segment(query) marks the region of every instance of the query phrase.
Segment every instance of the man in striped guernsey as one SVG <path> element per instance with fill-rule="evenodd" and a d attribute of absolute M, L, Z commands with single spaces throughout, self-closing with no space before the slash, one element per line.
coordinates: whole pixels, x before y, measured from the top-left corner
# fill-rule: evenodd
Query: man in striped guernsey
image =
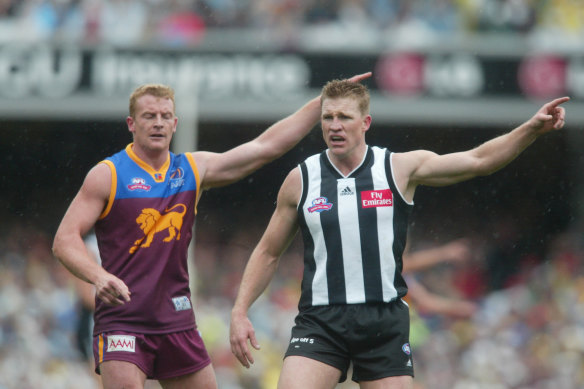
<path fill-rule="evenodd" d="M 265 289 L 273 276 L 279 259 L 299 228 L 304 242 L 304 269 L 299 307 L 279 381 L 278 388 L 332 388 L 346 379 L 349 364 L 353 365 L 353 379 L 363 388 L 413 388 L 413 363 L 409 341 L 409 309 L 402 299 L 407 293 L 407 287 L 401 273 L 408 217 L 412 209 L 415 190 L 418 185 L 442 186 L 456 183 L 477 176 L 490 174 L 505 166 L 539 136 L 564 126 L 565 109 L 559 106 L 570 99 L 566 97 L 554 100 L 542 106 L 532 118 L 513 130 L 468 151 L 442 155 L 423 150 L 395 154 L 384 148 L 368 146 L 364 139 L 372 120 L 369 111 L 369 93 L 364 85 L 335 80 L 324 86 L 321 96 L 321 126 L 327 149 L 319 154 L 311 156 L 290 172 L 279 191 L 276 209 L 264 234 L 254 250 L 246 267 L 231 317 L 230 339 L 232 351 L 244 366 L 249 367 L 254 360 L 248 345 L 259 348 L 252 325 L 247 316 L 248 309 Z"/>
<path fill-rule="evenodd" d="M 94 348 L 96 371 L 101 374 L 104 388 L 143 388 L 147 378 L 158 379 L 164 388 L 217 388 L 216 378 L 209 357 L 197 328 L 191 302 L 187 266 L 187 252 L 192 235 L 197 203 L 203 190 L 228 184 L 240 179 L 285 153 L 300 141 L 317 123 L 320 110 L 320 97 L 314 98 L 298 111 L 271 126 L 255 139 L 223 153 L 199 151 L 177 155 L 169 151 L 172 137 L 178 126 L 173 90 L 166 85 L 148 84 L 136 89 L 130 97 L 129 114 L 126 121 L 134 141 L 116 154 L 99 163 L 89 171 L 78 193 L 70 205 L 56 233 L 53 249 L 55 256 L 75 275 L 96 287 L 96 307 L 94 315 Z M 94 226 L 100 252 L 101 266 L 91 259 L 82 239 Z M 357 82 L 371 74 L 355 75 L 351 80 Z"/>

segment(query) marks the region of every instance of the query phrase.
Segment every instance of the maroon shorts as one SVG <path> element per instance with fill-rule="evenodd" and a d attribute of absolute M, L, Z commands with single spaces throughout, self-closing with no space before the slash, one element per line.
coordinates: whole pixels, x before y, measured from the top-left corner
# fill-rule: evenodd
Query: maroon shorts
<path fill-rule="evenodd" d="M 97 374 L 100 374 L 99 367 L 102 362 L 114 360 L 130 362 L 138 367 L 146 374 L 148 379 L 154 379 L 158 380 L 178 377 L 198 371 L 211 363 L 210 358 L 198 330 L 192 329 L 183 331 L 165 334 L 144 334 L 121 331 L 106 332 L 93 337 L 93 349 Z"/>

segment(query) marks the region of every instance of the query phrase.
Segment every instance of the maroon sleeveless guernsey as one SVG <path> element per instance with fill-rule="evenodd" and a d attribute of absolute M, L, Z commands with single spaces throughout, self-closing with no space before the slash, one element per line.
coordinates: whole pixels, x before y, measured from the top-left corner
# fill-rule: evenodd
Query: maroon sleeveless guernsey
<path fill-rule="evenodd" d="M 155 334 L 179 331 L 194 328 L 196 324 L 191 302 L 187 264 L 188 249 L 192 234 L 200 181 L 194 158 L 190 153 L 177 155 L 170 152 L 167 161 L 160 170 L 156 171 L 137 157 L 130 144 L 125 149 L 101 162 L 109 166 L 112 173 L 111 191 L 107 206 L 95 226 L 102 264 L 105 269 L 125 282 L 131 293 L 131 301 L 121 306 L 110 306 L 96 298 L 94 335 L 114 330 Z"/>

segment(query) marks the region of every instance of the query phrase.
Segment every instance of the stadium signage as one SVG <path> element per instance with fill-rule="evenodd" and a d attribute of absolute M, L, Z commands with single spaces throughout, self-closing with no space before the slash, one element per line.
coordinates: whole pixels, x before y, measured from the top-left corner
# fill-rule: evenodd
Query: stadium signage
<path fill-rule="evenodd" d="M 399 95 L 413 96 L 427 93 L 434 96 L 453 96 L 464 97 L 480 95 L 483 91 L 486 76 L 479 60 L 476 56 L 465 53 L 455 53 L 451 55 L 431 55 L 425 56 L 419 53 L 394 53 L 380 57 L 376 65 L 375 72 L 377 76 L 379 87 L 387 92 Z"/>
<path fill-rule="evenodd" d="M 148 53 L 118 52 L 107 50 L 102 50 L 94 53 L 91 79 L 94 90 L 101 95 L 125 95 L 137 85 L 154 80 L 174 86 L 177 92 L 198 90 L 199 95 L 207 99 L 220 99 L 228 96 L 237 95 L 256 97 L 291 96 L 304 89 L 308 81 L 309 69 L 305 60 L 301 56 L 282 54 L 284 55 L 264 54 L 260 55 L 240 54 L 192 54 L 186 53 L 171 56 L 167 53 L 153 52 Z"/>
<path fill-rule="evenodd" d="M 16 98 L 34 95 L 51 98 L 68 96 L 77 90 L 83 69 L 81 51 L 75 48 L 68 48 L 57 51 L 50 47 L 44 45 L 34 46 L 29 46 L 21 44 L 0 46 L 0 95 Z"/>
<path fill-rule="evenodd" d="M 536 98 L 549 98 L 568 94 L 577 99 L 584 98 L 584 57 L 571 57 L 548 54 L 541 54 L 518 57 L 495 58 L 466 53 L 431 53 L 401 52 L 381 56 L 376 64 L 376 71 L 379 88 L 389 94 L 403 96 L 458 97 L 462 98 L 484 96 L 524 96 Z"/>
<path fill-rule="evenodd" d="M 99 97 L 126 96 L 136 85 L 146 82 L 162 82 L 174 86 L 178 93 L 196 90 L 202 99 L 218 101 L 226 97 L 258 100 L 291 99 L 310 90 L 319 88 L 332 77 L 348 76 L 368 70 L 374 70 L 374 78 L 370 87 L 384 95 L 403 97 L 457 98 L 466 99 L 476 97 L 524 97 L 546 98 L 568 93 L 573 99 L 584 99 L 584 58 L 581 54 L 565 55 L 534 55 L 498 57 L 464 52 L 406 52 L 372 53 L 363 55 L 307 53 L 202 52 L 181 50 L 93 48 L 19 43 L 0 45 L 0 95 L 9 98 L 37 97 L 51 99 L 82 94 Z"/>
<path fill-rule="evenodd" d="M 85 51 L 79 48 L 52 48 L 44 46 L 9 45 L 0 47 L 0 93 L 10 97 L 21 97 L 37 96 L 51 98 L 68 96 L 81 92 L 94 94 L 98 96 L 125 96 L 138 84 L 149 82 L 162 82 L 173 86 L 179 92 L 196 90 L 206 99 L 220 99 L 227 96 L 239 95 L 254 98 L 293 97 L 307 87 L 310 70 L 305 59 L 298 55 L 288 54 L 228 54 L 214 53 L 206 54 L 183 52 L 153 51 L 128 51 L 108 49 Z"/>

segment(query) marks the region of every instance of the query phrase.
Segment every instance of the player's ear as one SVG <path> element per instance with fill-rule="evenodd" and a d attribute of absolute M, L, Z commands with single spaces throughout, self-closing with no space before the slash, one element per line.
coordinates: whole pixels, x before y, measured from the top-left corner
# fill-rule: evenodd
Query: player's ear
<path fill-rule="evenodd" d="M 364 117 L 363 122 L 363 131 L 365 132 L 369 130 L 372 120 L 372 119 L 371 115 L 368 115 Z"/>
<path fill-rule="evenodd" d="M 135 131 L 134 126 L 134 121 L 133 117 L 129 116 L 127 116 L 126 121 L 128 128 L 128 130 L 132 133 L 136 132 Z"/>

